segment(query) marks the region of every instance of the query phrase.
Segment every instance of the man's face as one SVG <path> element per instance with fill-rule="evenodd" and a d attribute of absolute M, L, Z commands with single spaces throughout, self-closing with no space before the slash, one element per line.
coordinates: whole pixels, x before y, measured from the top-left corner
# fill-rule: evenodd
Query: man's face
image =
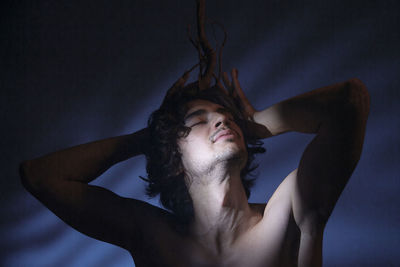
<path fill-rule="evenodd" d="M 219 163 L 230 163 L 235 164 L 242 169 L 247 161 L 247 153 L 242 131 L 235 122 L 230 112 L 222 106 L 206 100 L 195 100 L 188 103 L 188 111 L 185 116 L 184 120 L 185 126 L 190 127 L 191 130 L 188 136 L 180 138 L 178 144 L 182 157 L 182 162 L 186 172 L 194 174 L 201 174 L 210 170 Z"/>

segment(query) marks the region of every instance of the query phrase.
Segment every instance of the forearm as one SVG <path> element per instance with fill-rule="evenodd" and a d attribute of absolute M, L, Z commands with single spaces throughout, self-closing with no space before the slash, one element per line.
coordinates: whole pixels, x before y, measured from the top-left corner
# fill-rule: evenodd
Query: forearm
<path fill-rule="evenodd" d="M 286 100 L 272 106 L 262 111 L 256 112 L 253 117 L 256 122 L 267 127 L 270 132 L 275 135 L 290 131 L 294 131 L 306 133 L 317 133 L 321 126 L 335 127 L 335 124 L 340 124 L 350 120 L 366 121 L 368 113 L 369 98 L 365 86 L 357 79 L 353 79 L 348 81 L 317 89 Z"/>
<path fill-rule="evenodd" d="M 39 158 L 23 162 L 21 165 L 21 175 L 24 183 L 28 183 L 38 185 L 59 180 L 67 180 L 88 183 L 93 180 L 113 165 L 129 158 L 143 153 L 144 145 L 146 142 L 146 129 L 144 129 L 129 135 L 119 136 L 80 145 L 70 148 L 52 153 Z"/>

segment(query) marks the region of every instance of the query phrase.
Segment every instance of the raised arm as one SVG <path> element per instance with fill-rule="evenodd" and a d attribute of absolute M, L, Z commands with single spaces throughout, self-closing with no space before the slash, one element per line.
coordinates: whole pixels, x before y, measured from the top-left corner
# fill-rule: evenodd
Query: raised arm
<path fill-rule="evenodd" d="M 278 103 L 262 111 L 256 111 L 245 97 L 239 84 L 236 69 L 232 73 L 232 83 L 237 96 L 241 99 L 242 107 L 249 119 L 266 128 L 265 134 L 259 134 L 258 138 L 264 138 L 291 131 L 317 134 L 305 150 L 299 163 L 299 167 L 286 178 L 277 195 L 291 198 L 292 210 L 295 221 L 301 232 L 301 237 L 298 262 L 300 266 L 320 266 L 322 262 L 322 236 L 325 225 L 339 197 L 357 164 L 361 154 L 369 108 L 369 94 L 364 84 L 360 80 L 355 79 L 314 90 Z"/>
<path fill-rule="evenodd" d="M 23 177 L 23 183 L 27 182 L 34 187 L 46 182 L 56 180 L 67 180 L 88 183 L 96 178 L 113 165 L 119 162 L 143 153 L 142 145 L 146 137 L 146 128 L 133 134 L 110 138 L 85 144 L 80 145 L 70 148 L 52 153 L 39 158 L 23 162 L 21 165 L 21 169 L 25 175 Z"/>
<path fill-rule="evenodd" d="M 143 226 L 151 224 L 148 217 L 154 218 L 159 213 L 158 209 L 138 200 L 122 198 L 106 189 L 88 184 L 113 165 L 129 158 L 143 153 L 146 142 L 147 130 L 144 129 L 133 134 L 106 139 L 81 145 L 60 151 L 35 159 L 23 162 L 20 167 L 22 182 L 26 189 L 31 193 L 53 212 L 68 224 L 81 232 L 97 239 L 111 243 L 132 250 L 133 241 L 140 243 Z"/>
<path fill-rule="evenodd" d="M 274 135 L 289 131 L 296 131 L 317 134 L 304 151 L 298 168 L 288 176 L 288 186 L 284 188 L 291 197 L 294 219 L 301 232 L 301 238 L 299 252 L 299 266 L 318 266 L 322 264 L 321 253 L 314 253 L 322 250 L 322 238 L 325 225 L 336 203 L 358 162 L 361 154 L 369 108 L 369 95 L 363 83 L 356 78 L 351 80 L 315 90 L 284 101 L 254 115 L 255 121 L 266 126 L 270 131 Z"/>
<path fill-rule="evenodd" d="M 293 208 L 296 221 L 300 226 L 309 225 L 310 219 L 314 225 L 317 219 L 318 224 L 325 224 L 331 213 L 338 198 L 351 175 L 360 157 L 363 143 L 366 124 L 369 111 L 369 95 L 364 84 L 358 79 L 351 80 L 315 90 L 286 100 L 254 114 L 254 120 L 258 123 L 265 125 L 273 135 L 289 131 L 296 131 L 306 133 L 313 133 L 317 135 L 307 147 L 302 156 L 297 173 L 295 171 L 296 181 L 293 192 Z"/>
<path fill-rule="evenodd" d="M 237 70 L 232 70 L 232 88 L 242 104 L 242 108 L 249 119 L 266 128 L 265 134 L 260 134 L 258 138 L 264 138 L 291 131 L 306 133 L 313 133 L 317 135 L 307 147 L 302 156 L 298 170 L 292 173 L 296 180 L 292 195 L 293 206 L 296 222 L 300 225 L 311 220 L 322 225 L 327 221 L 338 198 L 351 175 L 360 157 L 363 143 L 367 119 L 369 112 L 369 95 L 365 86 L 359 79 L 355 79 L 314 90 L 283 101 L 261 111 L 255 110 L 245 96 L 239 84 Z M 225 82 L 229 83 L 227 77 L 225 73 Z"/>

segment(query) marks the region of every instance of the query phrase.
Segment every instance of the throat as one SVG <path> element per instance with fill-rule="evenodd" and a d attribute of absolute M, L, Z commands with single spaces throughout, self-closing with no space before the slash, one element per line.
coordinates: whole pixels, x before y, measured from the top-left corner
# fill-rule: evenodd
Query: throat
<path fill-rule="evenodd" d="M 223 255 L 224 251 L 228 251 L 229 249 L 242 234 L 252 227 L 260 216 L 251 210 L 239 175 L 235 177 L 231 176 L 218 180 L 216 179 L 217 182 L 205 184 L 192 182 L 189 188 L 189 191 L 192 198 L 195 216 L 191 228 L 192 235 L 198 243 L 210 249 L 218 255 Z"/>

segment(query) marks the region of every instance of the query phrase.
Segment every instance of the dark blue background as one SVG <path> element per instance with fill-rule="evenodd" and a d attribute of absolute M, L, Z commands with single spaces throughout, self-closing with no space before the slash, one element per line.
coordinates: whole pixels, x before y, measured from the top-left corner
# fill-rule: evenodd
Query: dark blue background
<path fill-rule="evenodd" d="M 1 228 L 1 266 L 127 266 L 133 261 L 127 252 L 111 245 L 89 238 L 71 229 L 26 192 L 20 185 L 17 169 L 18 162 L 66 147 L 111 136 L 126 134 L 144 127 L 151 111 L 157 108 L 166 90 L 182 73 L 197 61 L 196 52 L 186 39 L 186 24 L 194 22 L 194 1 L 3 1 L 0 7 L 1 121 Z M 224 54 L 224 69 L 238 68 L 241 83 L 250 99 L 259 110 L 286 98 L 320 87 L 356 77 L 364 81 L 371 93 L 371 110 L 362 157 L 349 183 L 338 202 L 325 231 L 324 248 L 324 266 L 396 266 L 400 261 L 399 249 L 400 243 L 399 183 L 398 165 L 400 157 L 399 134 L 399 10 L 398 1 L 277 1 L 207 1 L 207 15 L 222 22 L 228 31 L 228 40 Z M 297 166 L 302 151 L 313 136 L 294 133 L 290 133 L 264 141 L 268 152 L 258 159 L 260 164 L 258 181 L 250 201 L 266 202 L 281 180 Z M 127 161 L 112 168 L 95 182 L 124 196 L 146 200 L 143 182 L 137 177 L 145 174 L 143 158 L 139 157 Z M 159 200 L 153 199 L 150 203 L 157 204 Z"/>

